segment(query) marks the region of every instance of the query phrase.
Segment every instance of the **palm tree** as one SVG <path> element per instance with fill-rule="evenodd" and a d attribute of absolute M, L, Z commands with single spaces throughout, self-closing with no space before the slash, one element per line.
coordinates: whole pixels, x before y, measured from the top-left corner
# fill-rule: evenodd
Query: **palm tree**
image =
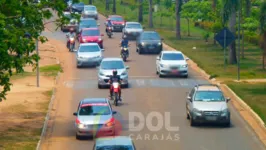
<path fill-rule="evenodd" d="M 92 0 L 89 0 L 89 4 L 91 5 L 92 4 Z"/>
<path fill-rule="evenodd" d="M 153 0 L 149 0 L 149 27 L 152 28 L 153 28 L 153 9 L 152 4 L 153 6 Z"/>
<path fill-rule="evenodd" d="M 139 0 L 139 7 L 138 5 L 139 9 L 138 16 L 138 20 L 139 22 L 143 22 L 143 0 Z"/>
<path fill-rule="evenodd" d="M 181 29 L 180 18 L 180 14 L 181 10 L 182 0 L 176 0 L 175 13 L 176 11 L 176 37 L 177 39 L 181 39 Z"/>
<path fill-rule="evenodd" d="M 229 27 L 230 31 L 234 34 L 236 33 L 236 27 L 235 29 L 236 23 L 236 18 L 239 4 L 239 0 L 223 0 L 224 3 L 223 8 L 224 23 L 228 21 L 229 21 Z M 237 42 L 233 41 L 229 48 L 229 64 L 235 64 L 237 63 L 236 50 L 236 43 Z"/>
<path fill-rule="evenodd" d="M 262 4 L 261 3 L 260 14 L 260 28 L 262 40 L 261 43 L 261 47 L 263 50 L 262 65 L 263 70 L 265 70 L 265 65 L 266 49 L 266 0 L 264 0 Z"/>
<path fill-rule="evenodd" d="M 246 17 L 250 17 L 251 11 L 251 6 L 252 8 L 251 1 L 252 0 L 245 0 L 245 9 Z"/>
<path fill-rule="evenodd" d="M 106 11 L 109 10 L 109 0 L 105 0 L 106 3 L 104 4 L 106 4 L 105 9 Z"/>
<path fill-rule="evenodd" d="M 112 9 L 114 14 L 116 14 L 116 0 L 113 0 L 113 9 Z"/>

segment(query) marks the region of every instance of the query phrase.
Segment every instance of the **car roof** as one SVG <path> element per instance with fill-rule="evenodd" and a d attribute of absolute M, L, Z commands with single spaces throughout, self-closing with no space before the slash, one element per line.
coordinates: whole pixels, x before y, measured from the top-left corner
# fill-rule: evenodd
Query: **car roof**
<path fill-rule="evenodd" d="M 141 24 L 138 22 L 128 22 L 125 24 Z"/>
<path fill-rule="evenodd" d="M 84 46 L 97 45 L 98 47 L 98 44 L 96 43 L 82 43 L 78 46 Z"/>
<path fill-rule="evenodd" d="M 184 54 L 180 51 L 162 51 L 162 54 L 172 54 L 170 53 L 175 54 Z"/>
<path fill-rule="evenodd" d="M 107 17 L 119 17 L 124 18 L 122 16 L 118 15 L 110 15 Z"/>
<path fill-rule="evenodd" d="M 82 104 L 86 104 L 99 103 L 108 103 L 108 100 L 105 98 L 86 98 L 82 100 L 81 99 Z"/>
<path fill-rule="evenodd" d="M 113 137 L 108 137 L 100 138 L 96 139 L 95 144 L 96 142 L 96 146 L 100 146 L 115 145 L 132 145 L 133 147 L 133 143 L 131 138 L 127 136 L 117 136 Z"/>
<path fill-rule="evenodd" d="M 110 57 L 108 58 L 103 58 L 102 62 L 103 61 L 124 61 L 120 58 L 116 57 Z"/>
<path fill-rule="evenodd" d="M 79 20 L 95 20 L 96 21 L 94 18 L 82 18 Z"/>
<path fill-rule="evenodd" d="M 99 30 L 99 28 L 98 28 L 92 27 L 94 28 L 84 28 L 81 30 Z"/>
<path fill-rule="evenodd" d="M 83 7 L 95 7 L 97 6 L 91 5 L 86 5 Z"/>
<path fill-rule="evenodd" d="M 210 85 L 200 85 L 202 86 L 198 86 L 197 91 L 221 91 L 218 86 Z"/>

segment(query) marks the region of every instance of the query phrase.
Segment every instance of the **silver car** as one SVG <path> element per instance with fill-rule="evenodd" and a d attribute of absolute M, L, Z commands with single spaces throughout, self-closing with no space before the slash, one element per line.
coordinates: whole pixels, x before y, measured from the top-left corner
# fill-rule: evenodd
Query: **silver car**
<path fill-rule="evenodd" d="M 189 59 L 187 58 L 185 59 L 184 55 L 179 51 L 162 51 L 160 55 L 156 58 L 156 71 L 159 76 L 160 77 L 168 75 L 182 76 L 186 78 L 188 77 L 188 65 L 186 61 Z"/>
<path fill-rule="evenodd" d="M 142 27 L 142 25 L 140 23 L 136 22 L 126 22 L 125 27 L 124 26 L 122 33 L 123 31 L 123 36 L 126 35 L 128 39 L 136 39 L 143 31 L 144 27 Z"/>
<path fill-rule="evenodd" d="M 112 110 L 111 106 L 108 99 L 104 98 L 87 98 L 82 100 L 81 100 L 78 106 L 77 112 L 74 112 L 73 115 L 76 116 L 75 124 L 76 134 L 76 139 L 80 139 L 83 136 L 92 136 L 96 137 L 103 136 L 111 136 L 115 135 L 115 120 L 113 115 L 117 113 L 117 112 Z"/>
<path fill-rule="evenodd" d="M 101 63 L 98 69 L 98 88 L 100 89 L 105 86 L 110 86 L 109 82 L 108 82 L 110 78 L 112 75 L 113 70 L 117 69 L 118 74 L 122 80 L 121 86 L 125 87 L 127 88 L 129 83 L 128 82 L 128 71 L 129 67 L 125 65 L 122 59 L 120 58 L 104 58 Z"/>
<path fill-rule="evenodd" d="M 122 149 L 123 150 L 136 150 L 136 148 L 133 141 L 130 137 L 126 136 L 114 136 L 116 137 L 111 137 L 99 138 L 95 140 L 95 144 L 94 145 L 93 150 L 106 150 L 104 149 L 118 150 Z"/>
<path fill-rule="evenodd" d="M 187 98 L 186 103 L 187 119 L 190 119 L 190 125 L 193 126 L 197 123 L 210 122 L 217 123 L 221 123 L 225 125 L 226 126 L 230 126 L 230 113 L 229 109 L 227 105 L 228 101 L 230 101 L 230 98 L 225 98 L 221 90 L 217 85 L 207 84 L 201 84 L 203 85 L 198 85 L 193 88 L 190 92 Z"/>
<path fill-rule="evenodd" d="M 80 43 L 78 50 L 74 50 L 76 51 L 76 55 L 77 67 L 78 68 L 85 65 L 92 66 L 98 66 L 101 62 L 103 58 L 103 54 L 104 49 L 101 49 L 97 43 L 82 43 L 81 45 Z"/>
<path fill-rule="evenodd" d="M 84 18 L 93 18 L 97 20 L 98 20 L 98 14 L 96 6 L 90 5 L 85 5 L 84 8 L 82 15 Z"/>

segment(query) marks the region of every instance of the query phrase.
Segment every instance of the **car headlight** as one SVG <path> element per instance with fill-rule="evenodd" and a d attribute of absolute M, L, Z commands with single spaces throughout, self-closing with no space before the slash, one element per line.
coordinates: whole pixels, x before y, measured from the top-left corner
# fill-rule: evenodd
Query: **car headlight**
<path fill-rule="evenodd" d="M 160 67 L 164 68 L 168 66 L 167 65 L 161 64 L 160 63 Z"/>
<path fill-rule="evenodd" d="M 195 108 L 194 107 L 193 112 L 198 115 L 202 115 L 202 111 L 199 110 Z"/>
<path fill-rule="evenodd" d="M 185 65 L 180 66 L 183 68 L 187 68 L 189 66 L 187 64 Z"/>
<path fill-rule="evenodd" d="M 122 26 L 126 25 L 124 24 L 123 22 Z"/>
<path fill-rule="evenodd" d="M 159 41 L 158 45 L 162 45 L 161 41 L 160 43 Z"/>
<path fill-rule="evenodd" d="M 84 128 L 86 126 L 83 124 L 78 124 L 78 128 Z"/>
<path fill-rule="evenodd" d="M 227 107 L 225 110 L 224 108 L 221 112 L 222 117 L 223 116 L 227 115 L 228 111 Z"/>
<path fill-rule="evenodd" d="M 125 71 L 121 74 L 123 76 L 127 75 L 127 72 Z"/>
<path fill-rule="evenodd" d="M 106 76 L 101 72 L 98 74 L 101 76 Z"/>
<path fill-rule="evenodd" d="M 140 44 L 143 46 L 146 44 L 143 42 Z"/>

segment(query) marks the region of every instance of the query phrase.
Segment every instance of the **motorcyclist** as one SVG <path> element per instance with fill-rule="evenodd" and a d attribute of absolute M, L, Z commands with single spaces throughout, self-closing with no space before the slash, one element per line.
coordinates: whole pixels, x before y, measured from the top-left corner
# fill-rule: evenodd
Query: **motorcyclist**
<path fill-rule="evenodd" d="M 120 53 L 122 56 L 123 50 L 124 52 L 123 47 L 127 47 L 128 49 L 129 44 L 129 40 L 128 42 L 127 38 L 125 34 L 122 39 L 120 44 L 121 46 L 121 51 Z M 127 50 L 127 54 L 129 55 L 129 50 Z"/>
<path fill-rule="evenodd" d="M 113 26 L 111 20 L 107 20 L 106 27 L 106 34 L 107 32 L 107 28 L 109 27 L 113 28 L 111 27 Z"/>
<path fill-rule="evenodd" d="M 75 37 L 73 38 L 76 39 L 76 35 L 74 31 L 74 28 L 70 28 L 69 31 L 70 32 L 66 34 L 68 35 L 66 35 L 68 39 L 67 42 L 67 48 L 69 48 L 70 42 L 69 38 L 71 37 Z M 75 45 L 74 44 L 74 46 L 75 46 Z"/>
<path fill-rule="evenodd" d="M 110 77 L 109 82 L 111 86 L 110 87 L 110 97 L 114 96 L 112 95 L 113 93 L 113 88 L 112 83 L 114 82 L 118 82 L 121 86 L 121 81 L 122 81 L 119 75 L 117 75 L 117 70 L 113 70 L 113 75 Z M 118 91 L 119 89 L 119 100 L 122 101 L 121 96 L 121 88 L 119 87 Z"/>

